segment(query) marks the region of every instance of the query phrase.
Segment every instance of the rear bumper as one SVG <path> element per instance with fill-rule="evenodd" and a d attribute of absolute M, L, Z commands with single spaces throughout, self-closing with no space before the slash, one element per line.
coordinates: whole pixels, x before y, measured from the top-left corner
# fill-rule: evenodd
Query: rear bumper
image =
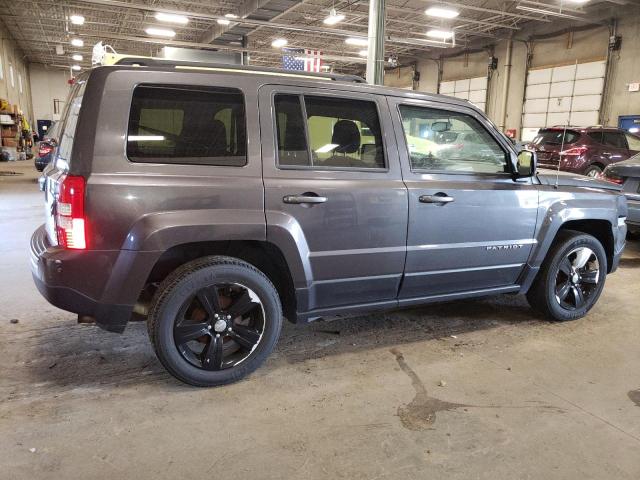
<path fill-rule="evenodd" d="M 132 313 L 133 304 L 122 304 L 100 301 L 98 292 L 102 292 L 113 269 L 112 265 L 118 252 L 108 251 L 77 251 L 61 249 L 48 244 L 45 228 L 42 226 L 33 233 L 31 240 L 31 267 L 33 279 L 40 293 L 54 306 L 73 313 L 94 318 L 98 326 L 106 330 L 122 333 Z"/>

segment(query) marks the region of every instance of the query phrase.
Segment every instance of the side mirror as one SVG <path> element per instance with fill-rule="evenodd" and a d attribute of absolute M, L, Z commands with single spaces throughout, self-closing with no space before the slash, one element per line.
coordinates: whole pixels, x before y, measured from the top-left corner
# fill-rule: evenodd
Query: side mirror
<path fill-rule="evenodd" d="M 526 150 L 526 149 L 519 152 L 517 158 L 517 177 L 529 177 L 533 176 L 536 172 L 537 166 L 537 153 L 532 150 Z"/>
<path fill-rule="evenodd" d="M 435 132 L 446 132 L 450 130 L 451 128 L 451 123 L 450 123 L 446 121 L 435 121 L 437 122 L 433 122 L 431 126 L 431 130 Z"/>

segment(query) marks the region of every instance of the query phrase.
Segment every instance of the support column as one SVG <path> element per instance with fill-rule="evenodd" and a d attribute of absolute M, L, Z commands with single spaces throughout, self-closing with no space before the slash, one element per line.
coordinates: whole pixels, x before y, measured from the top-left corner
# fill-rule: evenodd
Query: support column
<path fill-rule="evenodd" d="M 384 73 L 384 54 L 385 22 L 385 0 L 370 0 L 368 27 L 368 52 L 366 72 L 366 79 L 369 84 L 383 85 Z"/>

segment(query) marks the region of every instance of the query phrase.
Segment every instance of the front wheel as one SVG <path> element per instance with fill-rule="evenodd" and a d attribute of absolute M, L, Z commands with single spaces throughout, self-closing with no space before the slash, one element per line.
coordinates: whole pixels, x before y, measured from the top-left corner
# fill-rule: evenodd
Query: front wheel
<path fill-rule="evenodd" d="M 186 383 L 196 386 L 217 386 L 237 381 L 257 369 L 271 352 L 276 344 L 282 325 L 282 309 L 276 289 L 264 274 L 248 263 L 229 257 L 213 256 L 196 260 L 182 266 L 165 279 L 156 292 L 148 318 L 149 334 L 157 356 L 163 365 L 173 376 Z"/>
<path fill-rule="evenodd" d="M 574 231 L 565 230 L 559 233 L 552 246 L 543 265 L 527 295 L 528 302 L 534 308 L 553 320 L 562 321 L 573 320 L 583 317 L 596 303 L 604 286 L 607 268 L 606 254 L 600 242 L 593 236 Z"/>

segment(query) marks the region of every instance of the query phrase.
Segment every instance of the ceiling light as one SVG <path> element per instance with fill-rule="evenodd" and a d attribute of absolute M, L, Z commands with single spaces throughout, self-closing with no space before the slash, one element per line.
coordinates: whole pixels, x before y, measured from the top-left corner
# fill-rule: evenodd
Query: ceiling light
<path fill-rule="evenodd" d="M 275 48 L 281 48 L 287 45 L 288 43 L 288 41 L 287 40 L 283 38 L 279 38 L 272 41 L 271 45 Z"/>
<path fill-rule="evenodd" d="M 454 33 L 453 31 L 449 31 L 433 29 L 428 31 L 427 30 L 426 34 L 428 37 L 441 39 L 444 40 L 450 39 L 453 37 Z"/>
<path fill-rule="evenodd" d="M 169 37 L 170 38 L 174 37 L 176 34 L 176 32 L 172 30 L 159 28 L 150 27 L 145 29 L 145 31 L 148 35 L 153 36 Z"/>
<path fill-rule="evenodd" d="M 224 17 L 232 19 L 237 19 L 238 17 L 238 15 L 230 13 L 228 13 L 224 15 L 226 16 Z"/>
<path fill-rule="evenodd" d="M 590 0 L 567 0 L 573 3 L 584 4 L 582 3 L 586 3 Z"/>
<path fill-rule="evenodd" d="M 83 25 L 85 21 L 85 18 L 81 15 L 71 15 L 69 18 L 72 24 L 77 25 Z"/>
<path fill-rule="evenodd" d="M 79 65 L 74 65 L 70 68 L 72 68 L 72 70 L 77 71 L 81 70 L 81 66 Z"/>
<path fill-rule="evenodd" d="M 344 20 L 346 16 L 342 14 L 338 14 L 335 8 L 332 8 L 329 15 L 323 21 L 324 24 L 329 25 L 334 25 Z"/>
<path fill-rule="evenodd" d="M 79 54 L 73 54 L 71 58 L 75 61 L 81 61 L 83 60 L 83 56 Z"/>
<path fill-rule="evenodd" d="M 362 50 L 358 52 L 359 55 L 363 57 L 367 57 L 368 55 L 368 50 Z"/>
<path fill-rule="evenodd" d="M 229 19 L 218 19 L 217 22 L 218 24 L 223 25 L 229 25 L 231 23 Z"/>
<path fill-rule="evenodd" d="M 156 20 L 163 22 L 180 24 L 184 25 L 188 23 L 189 21 L 188 17 L 182 15 L 172 14 L 161 12 L 157 12 L 155 15 Z"/>
<path fill-rule="evenodd" d="M 84 45 L 84 41 L 81 39 L 75 38 L 70 41 L 71 45 L 78 47 L 83 47 Z"/>
<path fill-rule="evenodd" d="M 460 15 L 458 11 L 449 8 L 439 7 L 429 7 L 424 13 L 429 16 L 450 19 L 454 18 Z"/>
<path fill-rule="evenodd" d="M 368 46 L 368 39 L 366 38 L 348 37 L 345 41 L 346 44 L 356 46 Z"/>

